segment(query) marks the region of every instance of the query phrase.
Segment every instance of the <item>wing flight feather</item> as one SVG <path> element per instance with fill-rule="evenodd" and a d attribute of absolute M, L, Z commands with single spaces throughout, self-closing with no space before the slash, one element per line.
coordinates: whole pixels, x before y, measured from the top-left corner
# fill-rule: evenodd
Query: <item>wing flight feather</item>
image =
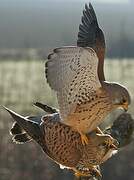
<path fill-rule="evenodd" d="M 99 88 L 101 87 L 100 81 L 99 81 L 97 73 L 98 59 L 96 54 L 94 50 L 90 48 L 74 47 L 61 47 L 63 48 L 59 48 L 55 49 L 53 53 L 48 56 L 48 60 L 46 64 L 46 75 L 47 81 L 52 89 L 56 91 L 58 100 L 61 117 L 63 120 L 67 119 L 67 116 L 74 112 L 77 106 L 78 105 L 79 105 L 84 101 L 86 101 L 85 96 L 86 95 L 94 92 Z"/>

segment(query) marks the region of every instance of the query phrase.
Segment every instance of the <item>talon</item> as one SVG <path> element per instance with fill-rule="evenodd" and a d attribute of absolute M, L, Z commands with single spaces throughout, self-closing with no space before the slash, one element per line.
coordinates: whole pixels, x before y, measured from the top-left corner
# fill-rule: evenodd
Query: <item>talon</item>
<path fill-rule="evenodd" d="M 91 175 L 83 172 L 77 171 L 76 170 L 75 175 L 77 178 L 84 176 L 91 176 Z"/>
<path fill-rule="evenodd" d="M 118 147 L 116 145 L 112 144 L 111 143 L 110 148 L 112 148 L 116 150 L 118 150 Z"/>
<path fill-rule="evenodd" d="M 105 141 L 105 143 L 108 148 L 112 146 L 114 144 L 110 142 L 112 141 Z"/>
<path fill-rule="evenodd" d="M 81 136 L 81 140 L 83 145 L 87 145 L 89 141 L 87 136 L 84 134 L 80 134 Z"/>
<path fill-rule="evenodd" d="M 110 148 L 114 148 L 116 150 L 119 148 L 114 144 L 114 140 L 111 136 L 111 138 L 107 139 L 105 143 L 106 143 L 106 145 Z"/>
<path fill-rule="evenodd" d="M 88 168 L 84 167 L 80 168 L 80 170 L 76 169 L 73 169 L 75 173 L 75 175 L 77 178 L 81 177 L 85 177 L 83 176 L 88 177 L 102 177 L 101 173 L 97 168 L 96 166 L 92 166 Z"/>
<path fill-rule="evenodd" d="M 83 176 L 83 174 L 79 172 L 75 172 L 75 176 L 78 178 L 82 176 Z"/>
<path fill-rule="evenodd" d="M 85 177 L 83 176 L 87 177 L 91 177 L 92 175 L 88 173 L 84 172 L 77 171 L 76 170 L 75 175 L 77 178 L 81 177 Z"/>
<path fill-rule="evenodd" d="M 102 175 L 100 171 L 96 168 L 93 169 L 95 173 L 96 178 L 97 177 L 103 178 L 102 177 Z"/>

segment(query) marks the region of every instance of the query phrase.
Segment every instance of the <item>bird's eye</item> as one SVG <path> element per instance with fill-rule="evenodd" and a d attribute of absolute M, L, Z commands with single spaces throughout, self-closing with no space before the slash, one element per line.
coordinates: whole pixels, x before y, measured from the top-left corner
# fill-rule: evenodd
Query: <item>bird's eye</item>
<path fill-rule="evenodd" d="M 125 103 L 126 101 L 127 100 L 123 98 L 122 102 Z"/>

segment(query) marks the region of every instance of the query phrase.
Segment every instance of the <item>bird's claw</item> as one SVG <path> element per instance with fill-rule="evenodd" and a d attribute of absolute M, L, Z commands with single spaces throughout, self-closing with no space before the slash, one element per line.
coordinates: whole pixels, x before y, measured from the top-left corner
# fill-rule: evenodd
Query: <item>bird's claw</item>
<path fill-rule="evenodd" d="M 115 142 L 115 140 L 111 137 L 109 138 L 105 141 L 106 146 L 110 148 L 112 148 L 116 150 L 119 148 L 114 144 Z"/>
<path fill-rule="evenodd" d="M 82 168 L 78 167 L 80 168 L 76 170 L 75 168 L 75 176 L 79 178 L 80 177 L 84 176 L 87 177 L 87 176 L 90 177 L 102 177 L 101 172 L 97 169 L 98 168 L 94 166 L 92 167 L 87 168 L 83 167 Z"/>
<path fill-rule="evenodd" d="M 118 148 L 115 144 L 111 144 L 110 147 L 110 148 L 114 148 L 112 149 L 118 150 Z"/>
<path fill-rule="evenodd" d="M 96 168 L 94 168 L 93 171 L 94 174 L 92 174 L 96 176 L 94 177 L 98 177 L 102 178 L 102 175 L 100 171 Z"/>
<path fill-rule="evenodd" d="M 79 177 L 83 176 L 87 176 L 87 174 L 82 173 L 78 171 L 76 173 L 75 171 L 75 176 L 79 178 Z"/>
<path fill-rule="evenodd" d="M 81 140 L 83 145 L 87 145 L 89 141 L 87 136 L 85 134 L 81 134 Z"/>

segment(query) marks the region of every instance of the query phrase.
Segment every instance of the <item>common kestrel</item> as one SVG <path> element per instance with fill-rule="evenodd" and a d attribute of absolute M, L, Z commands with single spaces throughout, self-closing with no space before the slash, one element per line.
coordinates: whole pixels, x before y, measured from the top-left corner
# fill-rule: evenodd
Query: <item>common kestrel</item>
<path fill-rule="evenodd" d="M 62 123 L 60 119 L 59 113 L 55 113 L 43 116 L 36 117 L 24 117 L 12 111 L 7 108 L 4 108 L 9 112 L 16 122 L 14 123 L 10 132 L 13 136 L 13 141 L 17 143 L 24 143 L 29 141 L 33 139 L 40 145 L 45 153 L 54 161 L 63 167 L 73 170 L 77 176 L 101 176 L 100 172 L 97 168 L 97 166 L 103 163 L 112 156 L 112 154 L 116 151 L 116 147 L 117 141 L 109 135 L 95 134 L 97 133 L 93 132 L 87 135 L 88 139 L 90 135 L 90 140 L 87 146 L 83 146 L 81 140 L 80 135 L 77 131 L 73 131 L 71 127 Z M 107 145 L 107 141 L 111 142 L 111 144 Z M 50 111 L 50 106 L 49 109 Z"/>
<path fill-rule="evenodd" d="M 72 127 L 72 129 L 77 131 L 81 135 L 81 139 L 83 144 L 88 144 L 88 139 L 86 136 L 87 133 L 91 132 L 97 128 L 108 114 L 113 110 L 117 108 L 121 107 L 127 110 L 130 103 L 130 96 L 126 88 L 116 83 L 106 82 L 105 80 L 103 68 L 105 51 L 105 42 L 104 35 L 98 24 L 96 16 L 93 8 L 90 2 L 89 5 L 85 5 L 82 18 L 82 22 L 79 27 L 77 46 L 62 47 L 53 50 L 53 53 L 49 55 L 46 64 L 46 75 L 47 81 L 51 88 L 56 91 L 59 105 L 59 110 L 61 118 L 61 122 Z"/>

